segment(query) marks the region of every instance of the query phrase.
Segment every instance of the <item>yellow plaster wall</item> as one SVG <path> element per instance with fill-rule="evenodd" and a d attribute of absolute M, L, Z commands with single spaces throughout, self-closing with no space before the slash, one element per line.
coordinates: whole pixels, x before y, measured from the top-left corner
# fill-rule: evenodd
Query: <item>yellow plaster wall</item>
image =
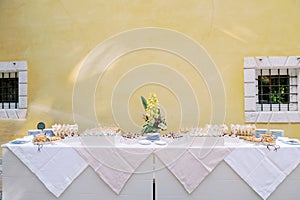
<path fill-rule="evenodd" d="M 0 142 L 4 143 L 15 137 L 26 134 L 28 129 L 34 129 L 38 121 L 43 121 L 49 126 L 55 123 L 74 123 L 72 103 L 74 85 L 81 66 L 92 50 L 104 41 L 113 36 L 136 28 L 155 27 L 176 31 L 192 39 L 206 50 L 208 55 L 214 63 L 221 76 L 225 90 L 225 99 L 219 99 L 226 102 L 226 110 L 225 123 L 244 123 L 243 84 L 243 58 L 247 56 L 284 56 L 300 54 L 299 38 L 300 26 L 300 0 L 263 1 L 259 0 L 246 0 L 242 1 L 230 0 L 184 0 L 112 0 L 108 1 L 100 0 L 30 0 L 22 1 L 0 0 L 0 61 L 26 60 L 28 64 L 28 111 L 26 120 L 0 120 Z M 135 67 L 147 63 L 162 63 L 172 68 L 189 80 L 197 98 L 200 117 L 199 126 L 210 122 L 211 112 L 211 101 L 204 78 L 198 75 L 188 62 L 173 54 L 158 50 L 144 49 L 129 54 L 114 61 L 105 72 L 99 82 L 95 91 L 95 114 L 100 123 L 108 125 L 115 123 L 110 107 L 110 101 L 106 100 L 105 94 L 113 89 L 118 80 Z M 150 90 L 158 93 L 163 107 L 169 118 L 169 130 L 174 130 L 179 128 L 181 120 L 180 102 L 176 97 L 167 87 L 153 84 L 140 87 L 132 93 L 130 99 L 117 99 L 121 103 L 127 102 L 132 122 L 138 124 L 142 124 L 141 115 L 143 111 L 139 101 L 140 94 L 147 96 Z M 300 125 L 296 124 L 256 124 L 261 128 L 283 128 L 289 137 L 299 137 Z M 180 85 L 174 80 L 175 87 Z"/>

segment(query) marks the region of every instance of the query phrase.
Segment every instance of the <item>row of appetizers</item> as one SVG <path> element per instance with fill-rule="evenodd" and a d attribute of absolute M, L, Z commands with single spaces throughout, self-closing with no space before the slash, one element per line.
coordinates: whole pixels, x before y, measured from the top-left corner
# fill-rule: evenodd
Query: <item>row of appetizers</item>
<path fill-rule="evenodd" d="M 241 136 L 240 138 L 245 140 L 245 141 L 257 143 L 262 143 L 270 145 L 272 145 L 276 143 L 276 139 L 270 134 L 261 134 L 259 138 L 252 136 Z"/>
<path fill-rule="evenodd" d="M 239 124 L 231 124 L 229 129 L 226 124 L 215 125 L 217 124 L 208 124 L 203 127 L 199 127 L 188 129 L 181 129 L 181 132 L 189 133 L 190 136 L 210 137 L 223 136 L 230 136 L 234 137 L 239 136 L 251 136 L 255 135 L 255 132 L 256 128 L 255 124 L 247 124 L 243 125 Z"/>
<path fill-rule="evenodd" d="M 183 137 L 186 134 L 193 137 L 218 137 L 225 136 L 236 137 L 245 136 L 244 139 L 252 138 L 256 141 L 255 137 L 259 139 L 261 134 L 270 134 L 276 138 L 279 136 L 283 137 L 285 131 L 280 130 L 256 129 L 255 124 L 230 124 L 230 128 L 225 124 L 215 125 L 217 124 L 209 124 L 203 127 L 187 128 L 182 128 L 176 132 L 170 132 L 162 133 L 160 137 L 176 139 Z M 114 136 L 118 134 L 128 139 L 140 137 L 142 135 L 139 133 L 121 132 L 120 128 L 116 126 L 100 126 L 96 128 L 86 130 L 82 133 L 79 133 L 77 124 L 54 124 L 51 129 L 45 129 L 44 134 L 46 131 L 52 131 L 52 134 L 46 134 L 47 135 L 54 136 L 62 138 L 76 136 Z M 42 132 L 33 132 L 36 130 L 30 130 L 28 133 L 31 131 L 36 135 L 40 134 Z"/>

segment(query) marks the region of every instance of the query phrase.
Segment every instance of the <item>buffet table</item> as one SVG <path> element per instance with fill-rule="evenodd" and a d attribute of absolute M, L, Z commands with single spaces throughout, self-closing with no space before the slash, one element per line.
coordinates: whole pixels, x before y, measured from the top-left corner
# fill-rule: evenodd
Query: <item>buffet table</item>
<path fill-rule="evenodd" d="M 273 146 L 268 150 L 266 146 L 246 143 L 204 146 L 197 143 L 161 145 L 157 144 L 143 145 L 135 143 L 115 143 L 111 140 L 103 137 L 89 138 L 78 138 L 68 141 L 55 142 L 41 146 L 35 145 L 30 142 L 22 144 L 14 144 L 10 143 L 3 145 L 3 200 L 58 199 L 62 200 L 77 199 L 120 199 L 124 200 L 145 199 L 173 200 L 180 199 L 229 199 L 233 200 L 244 199 L 264 199 L 273 200 L 286 198 L 290 200 L 299 199 L 300 171 L 300 145 L 288 145 L 278 142 L 281 148 L 274 152 Z"/>

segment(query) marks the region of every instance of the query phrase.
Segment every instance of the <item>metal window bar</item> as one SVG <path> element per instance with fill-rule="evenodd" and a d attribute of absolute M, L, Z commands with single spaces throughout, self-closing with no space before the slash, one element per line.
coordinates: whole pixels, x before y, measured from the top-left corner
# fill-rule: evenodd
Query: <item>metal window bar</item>
<path fill-rule="evenodd" d="M 280 69 L 278 69 L 278 73 L 279 79 L 278 85 L 279 91 L 277 92 L 280 92 L 281 82 Z M 279 102 L 279 111 L 281 111 L 281 102 Z M 288 101 L 288 108 L 289 106 L 289 99 Z M 287 73 L 288 75 L 288 70 Z M 288 109 L 289 111 L 289 108 Z"/>
<path fill-rule="evenodd" d="M 3 72 L 1 73 L 0 84 L 0 98 L 1 108 L 4 109 L 7 107 L 4 105 L 8 105 L 8 109 L 13 109 L 13 108 L 17 109 L 18 107 L 19 86 L 18 79 L 18 73 L 16 72 L 11 72 L 7 73 Z"/>
<path fill-rule="evenodd" d="M 292 97 L 298 96 L 298 92 L 292 92 L 291 86 L 292 87 L 298 87 L 297 83 L 297 79 L 298 77 L 290 73 L 289 69 L 286 69 L 286 76 L 285 74 L 281 74 L 281 70 L 277 68 L 277 75 L 273 74 L 271 69 L 269 69 L 267 73 L 268 74 L 264 73 L 262 69 L 260 69 L 258 74 L 259 74 L 258 78 L 256 79 L 258 84 L 259 89 L 257 94 L 258 100 L 259 102 L 256 104 L 260 104 L 260 110 L 264 112 L 264 104 L 269 104 L 269 110 L 272 111 L 275 104 L 278 104 L 278 110 L 281 111 L 285 110 L 284 108 L 283 110 L 282 104 L 286 104 L 286 112 L 291 110 L 291 104 L 298 104 L 298 102 L 296 101 L 291 101 L 291 99 L 296 99 Z M 279 97 L 283 97 L 280 95 L 285 95 L 286 101 L 286 102 L 281 103 L 283 102 L 279 101 L 275 103 L 269 100 L 268 103 L 264 103 L 266 96 L 270 95 L 271 91 L 275 90 L 279 95 Z M 265 93 L 263 84 L 262 85 L 262 80 L 264 76 L 269 76 L 269 78 L 274 80 L 274 79 L 278 78 L 278 79 L 275 84 L 271 82 L 269 85 L 265 86 L 266 87 L 268 87 L 269 94 Z M 288 88 L 288 90 L 281 93 L 280 87 L 284 86 Z M 287 79 L 285 83 L 281 83 L 283 79 Z M 296 81 L 292 81 L 292 79 L 296 79 Z M 277 77 L 273 78 L 275 77 L 273 76 L 279 76 Z M 290 84 L 293 83 L 295 84 Z"/>
<path fill-rule="evenodd" d="M 263 73 L 262 72 L 262 68 L 260 71 L 261 76 L 262 78 Z M 261 104 L 261 111 L 263 111 L 263 104 Z M 261 91 L 264 91 L 262 90 L 263 88 L 261 83 L 261 85 Z"/>
<path fill-rule="evenodd" d="M 289 96 L 290 100 L 292 99 L 291 97 L 299 95 L 297 93 L 293 92 L 291 92 L 291 87 L 298 87 L 298 86 L 297 84 L 289 84 L 289 93 L 290 91 Z M 290 83 L 292 83 L 292 81 L 293 83 L 292 79 L 296 79 L 296 81 L 293 81 L 296 83 L 297 83 L 297 77 L 297 76 L 290 75 Z M 290 104 L 298 104 L 298 102 L 292 101 L 291 100 L 289 105 L 288 103 L 288 112 L 290 109 Z M 290 73 L 288 68 L 287 71 L 288 75 Z"/>
<path fill-rule="evenodd" d="M 290 94 L 291 96 L 290 91 L 290 79 L 289 82 L 289 87 L 288 85 L 289 89 L 289 93 L 288 98 L 289 98 L 289 102 L 287 106 L 289 107 L 287 109 L 289 112 L 290 108 Z M 287 73 L 289 76 L 289 69 L 287 69 Z"/>
<path fill-rule="evenodd" d="M 280 81 L 280 69 L 278 69 L 279 82 L 278 82 L 279 88 L 280 88 L 281 81 Z M 281 111 L 281 103 L 279 102 L 279 105 L 278 105 L 279 106 L 279 111 Z M 287 73 L 288 74 L 288 73 Z M 280 89 L 279 90 L 280 90 Z"/>
<path fill-rule="evenodd" d="M 269 70 L 269 77 L 271 77 L 271 72 L 272 72 L 270 68 Z M 268 104 L 270 105 L 270 111 L 272 111 L 272 103 Z M 272 88 L 270 84 L 269 87 L 269 91 L 272 91 Z"/>

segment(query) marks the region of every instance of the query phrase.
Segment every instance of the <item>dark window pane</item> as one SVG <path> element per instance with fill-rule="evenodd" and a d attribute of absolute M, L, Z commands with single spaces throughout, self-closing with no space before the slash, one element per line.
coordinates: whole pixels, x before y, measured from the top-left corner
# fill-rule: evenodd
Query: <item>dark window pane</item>
<path fill-rule="evenodd" d="M 289 84 L 290 76 L 288 75 L 266 75 L 264 76 L 258 76 L 258 94 L 259 104 L 289 104 L 290 100 L 289 95 L 290 97 Z"/>
<path fill-rule="evenodd" d="M 18 78 L 0 78 L 0 102 L 3 103 L 18 103 Z"/>

